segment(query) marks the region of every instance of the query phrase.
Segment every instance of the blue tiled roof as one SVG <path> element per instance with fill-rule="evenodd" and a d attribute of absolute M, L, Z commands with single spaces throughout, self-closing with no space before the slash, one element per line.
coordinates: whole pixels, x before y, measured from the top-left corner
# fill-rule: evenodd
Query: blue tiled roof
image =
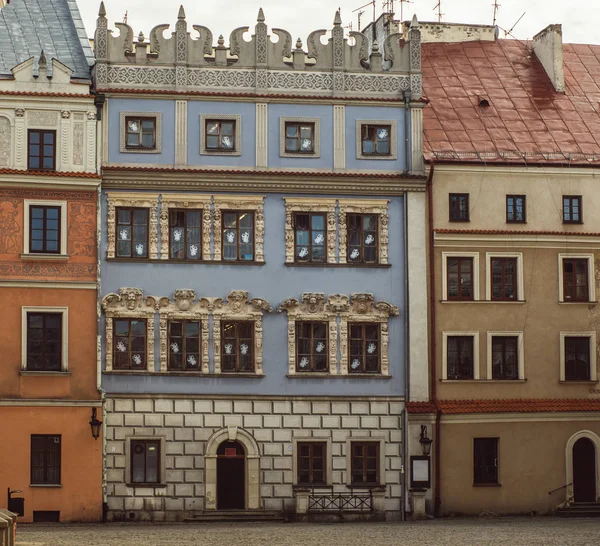
<path fill-rule="evenodd" d="M 11 76 L 11 69 L 32 57 L 38 60 L 42 49 L 48 62 L 48 68 L 51 69 L 51 59 L 55 58 L 72 70 L 74 78 L 90 79 L 90 68 L 94 62 L 94 58 L 78 7 L 75 0 L 11 0 L 10 4 L 0 9 L 0 76 Z"/>

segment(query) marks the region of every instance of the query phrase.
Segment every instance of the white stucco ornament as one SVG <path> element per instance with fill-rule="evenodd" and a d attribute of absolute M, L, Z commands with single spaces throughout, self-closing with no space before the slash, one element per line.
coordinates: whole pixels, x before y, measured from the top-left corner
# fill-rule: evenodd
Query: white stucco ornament
<path fill-rule="evenodd" d="M 170 346 L 173 353 L 177 354 L 178 352 L 179 354 L 179 346 L 176 342 L 172 342 Z"/>
<path fill-rule="evenodd" d="M 316 350 L 319 354 L 320 353 L 325 349 L 325 343 L 320 341 L 320 343 L 319 341 L 316 346 Z"/>
<path fill-rule="evenodd" d="M 121 241 L 122 240 L 128 240 L 129 238 L 129 230 L 125 229 L 121 229 L 119 233 Z"/>
<path fill-rule="evenodd" d="M 134 354 L 132 358 L 133 362 L 137 365 L 141 365 L 142 363 L 142 357 L 138 354 Z"/>
<path fill-rule="evenodd" d="M 302 247 L 299 251 L 298 253 L 299 257 L 303 258 L 307 256 L 308 254 L 308 250 L 306 247 Z"/>
<path fill-rule="evenodd" d="M 309 359 L 306 357 L 302 357 L 299 362 L 300 369 L 301 368 L 305 368 L 307 367 L 309 363 Z"/>
<path fill-rule="evenodd" d="M 235 232 L 230 231 L 226 233 L 226 238 L 229 244 L 230 243 L 234 243 L 235 241 Z"/>
<path fill-rule="evenodd" d="M 224 346 L 225 352 L 227 355 L 232 354 L 232 350 L 233 348 L 232 344 L 229 343 Z"/>
<path fill-rule="evenodd" d="M 387 129 L 379 129 L 378 132 L 378 138 L 379 140 L 383 140 L 387 139 L 388 135 L 389 134 Z"/>
<path fill-rule="evenodd" d="M 173 235 L 173 237 L 174 241 L 178 242 L 181 241 L 181 240 L 183 236 L 183 230 L 174 230 Z"/>
<path fill-rule="evenodd" d="M 360 367 L 360 360 L 358 359 L 353 359 L 352 363 L 351 364 L 351 368 L 354 370 Z"/>
<path fill-rule="evenodd" d="M 359 256 L 359 250 L 354 248 L 350 254 L 350 258 L 353 259 L 357 259 Z"/>
<path fill-rule="evenodd" d="M 187 362 L 192 366 L 196 366 L 197 362 L 197 361 L 194 355 L 189 355 L 187 358 Z"/>
<path fill-rule="evenodd" d="M 243 243 L 249 243 L 250 239 L 250 236 L 249 232 L 244 232 L 241 234 L 241 238 Z"/>
<path fill-rule="evenodd" d="M 249 346 L 246 344 L 241 344 L 240 348 L 241 354 L 246 355 L 248 352 Z"/>
<path fill-rule="evenodd" d="M 123 341 L 119 341 L 116 346 L 117 350 L 120 352 L 126 352 L 127 348 Z"/>
<path fill-rule="evenodd" d="M 324 242 L 324 236 L 323 234 L 319 234 L 315 237 L 314 241 L 315 243 L 320 245 L 321 244 Z"/>
<path fill-rule="evenodd" d="M 233 142 L 230 136 L 223 136 L 222 139 L 222 146 L 225 148 L 232 148 L 233 146 Z"/>
<path fill-rule="evenodd" d="M 374 243 L 375 241 L 375 239 L 373 235 L 372 234 L 368 234 L 365 239 L 365 244 L 370 245 Z"/>
<path fill-rule="evenodd" d="M 312 148 L 312 141 L 309 139 L 303 139 L 301 143 L 302 150 L 308 151 L 309 150 Z"/>
<path fill-rule="evenodd" d="M 135 133 L 139 132 L 139 127 L 137 122 L 135 121 L 129 121 L 128 124 L 128 131 L 131 132 Z"/>
<path fill-rule="evenodd" d="M 144 251 L 144 245 L 142 244 L 138 244 L 134 246 L 137 254 L 139 255 L 143 255 Z"/>
<path fill-rule="evenodd" d="M 367 350 L 367 351 L 369 354 L 373 354 L 376 350 L 376 346 L 375 343 L 369 343 Z"/>
<path fill-rule="evenodd" d="M 194 257 L 197 256 L 199 249 L 198 245 L 190 245 L 189 249 L 190 255 L 190 256 Z"/>

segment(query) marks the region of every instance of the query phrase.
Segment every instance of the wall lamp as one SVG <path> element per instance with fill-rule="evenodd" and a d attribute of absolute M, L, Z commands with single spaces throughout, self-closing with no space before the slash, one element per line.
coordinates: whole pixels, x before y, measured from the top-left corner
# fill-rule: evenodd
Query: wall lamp
<path fill-rule="evenodd" d="M 92 413 L 91 418 L 89 423 L 91 430 L 92 436 L 96 441 L 100 435 L 100 429 L 102 425 L 102 421 L 98 420 L 97 417 L 96 408 L 92 408 Z"/>

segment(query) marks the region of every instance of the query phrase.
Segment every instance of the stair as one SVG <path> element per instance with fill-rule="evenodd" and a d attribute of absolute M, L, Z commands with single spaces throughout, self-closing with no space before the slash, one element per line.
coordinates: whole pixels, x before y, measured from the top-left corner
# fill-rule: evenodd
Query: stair
<path fill-rule="evenodd" d="M 574 503 L 568 507 L 559 508 L 557 511 L 557 515 L 563 517 L 600 517 L 600 502 L 595 503 L 591 502 L 589 503 Z"/>
<path fill-rule="evenodd" d="M 272 512 L 260 510 L 233 510 L 229 511 L 211 511 L 195 512 L 192 517 L 184 519 L 184 522 L 191 523 L 206 523 L 229 522 L 284 522 L 287 520 L 281 512 Z"/>

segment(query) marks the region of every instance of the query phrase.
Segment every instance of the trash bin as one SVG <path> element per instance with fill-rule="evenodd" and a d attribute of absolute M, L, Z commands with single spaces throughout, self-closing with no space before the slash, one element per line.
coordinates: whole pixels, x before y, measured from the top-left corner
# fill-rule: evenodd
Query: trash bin
<path fill-rule="evenodd" d="M 17 514 L 5 509 L 0 509 L 0 546 L 15 546 L 16 542 L 16 536 Z"/>
<path fill-rule="evenodd" d="M 24 516 L 24 497 L 9 497 L 8 502 L 8 510 L 20 516 Z"/>

